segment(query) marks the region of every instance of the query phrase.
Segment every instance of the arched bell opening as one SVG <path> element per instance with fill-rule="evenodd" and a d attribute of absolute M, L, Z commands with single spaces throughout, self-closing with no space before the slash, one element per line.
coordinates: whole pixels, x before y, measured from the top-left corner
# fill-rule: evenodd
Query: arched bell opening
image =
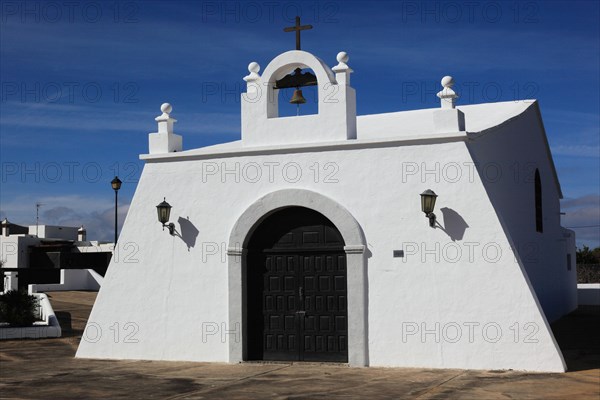
<path fill-rule="evenodd" d="M 327 94 L 326 90 L 331 86 L 336 84 L 335 77 L 332 71 L 319 59 L 310 54 L 303 51 L 289 51 L 275 58 L 267 67 L 262 76 L 262 81 L 266 89 L 267 96 L 261 97 L 266 105 L 267 118 L 277 118 L 281 116 L 296 116 L 298 110 L 295 103 L 291 108 L 287 105 L 297 89 L 301 90 L 306 103 L 300 105 L 300 115 L 315 114 L 321 114 L 324 98 Z"/>

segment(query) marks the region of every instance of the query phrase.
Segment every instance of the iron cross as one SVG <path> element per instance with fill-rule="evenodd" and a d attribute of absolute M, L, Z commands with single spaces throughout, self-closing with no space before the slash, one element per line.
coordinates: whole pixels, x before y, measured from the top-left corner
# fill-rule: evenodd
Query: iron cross
<path fill-rule="evenodd" d="M 296 15 L 295 20 L 295 26 L 289 27 L 284 28 L 284 32 L 291 32 L 295 31 L 296 33 L 296 50 L 300 50 L 301 48 L 300 35 L 300 31 L 312 29 L 314 27 L 311 25 L 307 25 L 301 26 L 300 23 L 300 17 Z"/>

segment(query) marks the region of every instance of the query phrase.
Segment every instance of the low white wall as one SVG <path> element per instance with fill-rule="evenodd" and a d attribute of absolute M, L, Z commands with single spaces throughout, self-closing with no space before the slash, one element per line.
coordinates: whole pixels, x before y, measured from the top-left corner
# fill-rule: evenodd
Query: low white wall
<path fill-rule="evenodd" d="M 600 283 L 593 283 L 589 284 L 577 284 L 578 305 L 593 305 L 600 306 Z"/>
<path fill-rule="evenodd" d="M 18 275 L 16 271 L 10 271 L 8 272 L 4 272 L 4 276 L 3 274 L 2 278 L 4 281 L 4 286 L 3 284 L 4 289 L 1 293 L 5 293 L 11 290 L 18 290 Z"/>
<path fill-rule="evenodd" d="M 29 293 L 55 291 L 84 290 L 99 290 L 104 278 L 92 269 L 63 269 L 61 272 L 61 280 L 59 284 L 33 284 L 29 285 Z"/>
<path fill-rule="evenodd" d="M 0 326 L 0 340 L 8 339 L 31 338 L 37 339 L 51 337 L 60 337 L 62 332 L 58 320 L 55 315 L 51 305 L 46 294 L 34 294 L 39 299 L 42 310 L 42 317 L 44 320 L 39 322 L 35 322 L 33 326 L 27 327 L 16 327 Z"/>

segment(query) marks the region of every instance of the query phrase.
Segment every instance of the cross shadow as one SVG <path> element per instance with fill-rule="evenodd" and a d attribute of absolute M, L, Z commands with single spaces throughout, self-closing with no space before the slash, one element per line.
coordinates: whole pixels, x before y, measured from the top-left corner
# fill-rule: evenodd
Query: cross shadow
<path fill-rule="evenodd" d="M 464 236 L 465 230 L 469 227 L 465 220 L 454 210 L 446 207 L 440 209 L 443 216 L 444 226 L 441 225 L 436 221 L 437 226 L 450 237 L 452 241 L 462 240 Z"/>
<path fill-rule="evenodd" d="M 197 237 L 199 233 L 199 231 L 191 221 L 187 218 L 179 217 L 178 222 L 180 226 L 181 233 L 176 231 L 176 236 L 180 237 L 186 244 L 188 248 L 188 251 L 195 246 Z"/>

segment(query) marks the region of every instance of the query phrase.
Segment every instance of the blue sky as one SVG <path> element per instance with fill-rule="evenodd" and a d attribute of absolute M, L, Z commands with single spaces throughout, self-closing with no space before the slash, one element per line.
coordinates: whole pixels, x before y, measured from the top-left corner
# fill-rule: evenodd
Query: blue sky
<path fill-rule="evenodd" d="M 436 107 L 440 77 L 454 75 L 460 104 L 538 98 L 563 191 L 563 226 L 596 226 L 577 229 L 579 245 L 600 246 L 600 120 L 599 6 L 597 1 L 463 1 L 449 2 L 393 1 L 373 2 L 331 1 L 239 2 L 235 1 L 84 1 L 78 2 L 2 1 L 0 35 L 1 106 L 0 111 L 0 217 L 22 224 L 35 224 L 35 203 L 41 202 L 40 223 L 87 226 L 89 238 L 111 240 L 114 196 L 109 182 L 117 173 L 125 183 L 119 193 L 122 220 L 143 167 L 137 155 L 147 152 L 147 134 L 155 131 L 160 104 L 168 100 L 173 106 L 177 133 L 183 135 L 186 149 L 238 139 L 240 135 L 239 97 L 249 61 L 256 61 L 264 68 L 273 57 L 294 47 L 294 35 L 281 30 L 293 24 L 296 14 L 315 29 L 303 33 L 301 45 L 333 67 L 338 50 L 349 52 L 359 114 L 365 114 Z"/>

